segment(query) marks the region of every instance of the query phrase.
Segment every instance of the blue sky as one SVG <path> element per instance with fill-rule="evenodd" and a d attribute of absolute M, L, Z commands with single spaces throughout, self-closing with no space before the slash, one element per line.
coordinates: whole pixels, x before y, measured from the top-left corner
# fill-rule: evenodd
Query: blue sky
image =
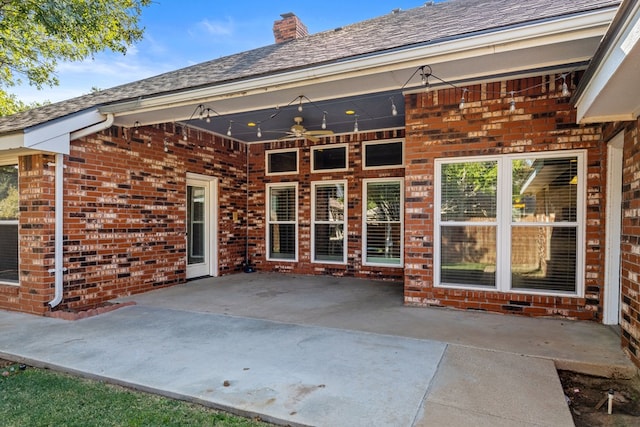
<path fill-rule="evenodd" d="M 404 10 L 424 5 L 424 0 L 362 1 L 327 0 L 305 1 L 275 0 L 249 1 L 176 0 L 155 0 L 153 4 L 143 11 L 141 25 L 145 27 L 144 39 L 130 49 L 126 55 L 104 52 L 85 62 L 59 64 L 57 74 L 60 81 L 60 86 L 40 90 L 25 85 L 8 89 L 24 102 L 58 101 L 89 93 L 92 87 L 104 89 L 231 54 L 267 45 L 273 43 L 272 23 L 279 19 L 281 13 L 294 12 L 302 21 L 312 34 L 387 14 L 397 8 Z"/>

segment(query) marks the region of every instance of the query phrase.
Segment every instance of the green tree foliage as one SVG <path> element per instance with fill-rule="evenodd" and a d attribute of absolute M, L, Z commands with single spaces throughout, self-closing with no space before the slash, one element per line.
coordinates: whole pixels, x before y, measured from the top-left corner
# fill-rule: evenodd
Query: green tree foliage
<path fill-rule="evenodd" d="M 142 9 L 150 4 L 152 0 L 0 0 L 0 93 L 0 107 L 8 111 L 19 110 L 25 106 L 6 93 L 6 88 L 26 81 L 30 84 L 40 88 L 46 85 L 53 86 L 59 83 L 54 71 L 59 61 L 80 61 L 106 49 L 125 54 L 128 47 L 142 38 L 143 30 L 138 24 Z"/>
<path fill-rule="evenodd" d="M 465 220 L 471 218 L 496 218 L 496 200 L 498 165 L 494 160 L 485 162 L 471 162 L 443 164 L 442 169 L 442 184 L 443 192 L 441 206 L 442 220 Z"/>
<path fill-rule="evenodd" d="M 5 219 L 13 219 L 18 218 L 19 209 L 18 194 L 18 172 L 15 166 L 8 165 L 10 166 L 0 166 L 0 220 Z"/>

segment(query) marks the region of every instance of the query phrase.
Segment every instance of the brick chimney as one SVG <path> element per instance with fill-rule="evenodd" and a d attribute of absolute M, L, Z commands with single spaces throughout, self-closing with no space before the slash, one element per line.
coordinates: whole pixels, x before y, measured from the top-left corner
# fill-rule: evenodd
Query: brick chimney
<path fill-rule="evenodd" d="M 273 31 L 276 43 L 281 43 L 301 38 L 308 35 L 308 29 L 299 19 L 295 14 L 291 13 L 280 14 L 282 19 L 274 22 Z"/>

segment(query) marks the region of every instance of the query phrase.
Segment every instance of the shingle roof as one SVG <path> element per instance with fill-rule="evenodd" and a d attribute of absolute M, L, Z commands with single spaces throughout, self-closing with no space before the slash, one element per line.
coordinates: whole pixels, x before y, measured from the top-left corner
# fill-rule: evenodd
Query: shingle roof
<path fill-rule="evenodd" d="M 421 44 L 434 44 L 453 38 L 463 38 L 475 34 L 578 13 L 617 6 L 620 0 L 528 0 L 523 2 L 511 0 L 450 0 L 442 3 L 429 4 L 405 11 L 401 11 L 347 26 L 315 34 L 299 39 L 279 44 L 275 44 L 213 60 L 95 93 L 48 105 L 11 116 L 0 118 L 0 134 L 10 133 L 53 120 L 96 106 L 127 100 L 213 85 L 312 66 L 364 55 Z"/>

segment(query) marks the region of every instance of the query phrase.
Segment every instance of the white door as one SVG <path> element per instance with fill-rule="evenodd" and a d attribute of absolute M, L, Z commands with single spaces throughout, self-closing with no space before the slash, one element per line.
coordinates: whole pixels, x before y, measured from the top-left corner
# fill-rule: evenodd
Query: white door
<path fill-rule="evenodd" d="M 187 279 L 205 276 L 217 276 L 216 224 L 217 188 L 217 179 L 202 175 L 187 174 L 187 198 L 186 202 L 187 212 L 186 237 L 187 251 Z"/>
<path fill-rule="evenodd" d="M 621 315 L 621 288 L 620 255 L 621 233 L 622 198 L 623 143 L 625 139 L 622 131 L 611 140 L 608 145 L 607 183 L 606 228 L 605 273 L 605 282 L 603 324 L 618 325 Z"/>

